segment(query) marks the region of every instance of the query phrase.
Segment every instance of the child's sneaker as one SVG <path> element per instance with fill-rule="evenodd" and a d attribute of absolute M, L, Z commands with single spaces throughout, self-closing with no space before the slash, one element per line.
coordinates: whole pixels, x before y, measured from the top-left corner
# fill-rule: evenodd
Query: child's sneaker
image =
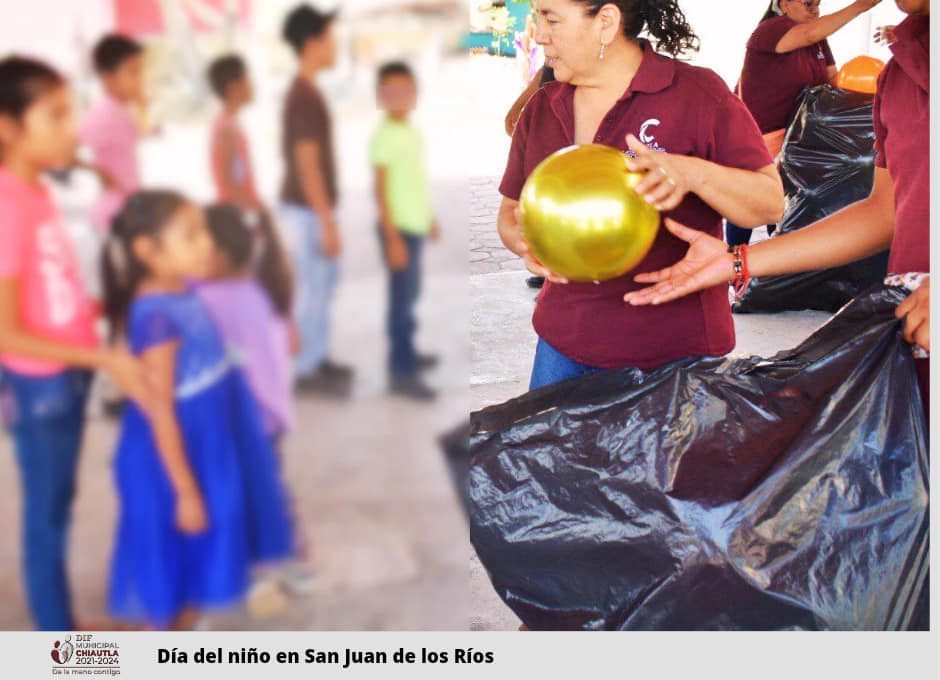
<path fill-rule="evenodd" d="M 265 619 L 273 617 L 285 611 L 289 603 L 277 580 L 271 577 L 259 580 L 252 585 L 247 596 L 247 608 L 250 615 L 256 619 Z"/>
<path fill-rule="evenodd" d="M 317 585 L 315 572 L 310 565 L 302 561 L 290 561 L 277 569 L 274 576 L 285 591 L 294 596 L 308 596 L 314 593 Z"/>

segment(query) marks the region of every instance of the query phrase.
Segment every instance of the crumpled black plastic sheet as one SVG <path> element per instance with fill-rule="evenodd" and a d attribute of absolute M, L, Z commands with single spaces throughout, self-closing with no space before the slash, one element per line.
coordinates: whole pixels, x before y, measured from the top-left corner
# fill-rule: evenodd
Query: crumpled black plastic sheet
<path fill-rule="evenodd" d="M 466 511 L 469 506 L 468 483 L 469 465 L 468 467 L 470 427 L 469 421 L 466 421 L 438 437 L 438 442 L 444 453 L 446 465 L 451 482 L 462 507 Z"/>
<path fill-rule="evenodd" d="M 498 594 L 531 629 L 685 630 L 730 629 L 906 629 L 926 585 L 928 569 L 928 455 L 926 426 L 910 346 L 903 341 L 893 310 L 905 295 L 898 289 L 880 286 L 853 301 L 802 345 L 771 358 L 707 359 L 680 362 L 647 373 L 628 368 L 554 384 L 470 415 L 468 507 L 471 540 Z"/>
<path fill-rule="evenodd" d="M 871 195 L 874 174 L 874 136 L 872 116 L 873 96 L 825 85 L 805 90 L 787 133 L 779 166 L 786 196 L 786 208 L 784 217 L 773 238 L 800 229 Z M 732 307 L 735 313 L 773 312 L 808 309 L 835 312 L 850 300 L 885 277 L 888 256 L 885 252 L 861 261 L 840 267 L 803 273 L 754 279 L 742 299 Z"/>

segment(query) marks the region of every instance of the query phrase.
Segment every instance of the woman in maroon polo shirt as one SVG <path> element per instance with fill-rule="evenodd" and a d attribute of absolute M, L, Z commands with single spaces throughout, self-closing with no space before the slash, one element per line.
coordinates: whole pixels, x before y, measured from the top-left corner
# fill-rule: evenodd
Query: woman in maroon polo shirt
<path fill-rule="evenodd" d="M 623 295 L 638 288 L 629 275 L 597 284 L 565 281 L 547 271 L 527 250 L 518 221 L 518 199 L 527 176 L 547 155 L 572 144 L 601 143 L 619 148 L 634 158 L 628 164 L 647 175 L 637 188 L 660 210 L 716 238 L 721 236 L 722 216 L 749 226 L 778 220 L 783 209 L 782 183 L 747 108 L 715 73 L 657 53 L 647 41 L 636 38 L 645 29 L 656 42 L 658 51 L 677 56 L 698 43 L 675 0 L 539 0 L 536 41 L 544 46 L 548 67 L 553 68 L 557 82 L 547 83 L 532 96 L 516 127 L 507 166 L 500 188 L 504 197 L 498 217 L 499 234 L 507 248 L 525 258 L 531 272 L 548 277 L 532 318 L 539 340 L 530 384 L 532 388 L 601 369 L 624 367 L 652 368 L 685 357 L 725 354 L 734 347 L 734 333 L 727 292 L 713 288 L 663 307 L 636 308 L 623 304 Z M 687 245 L 662 228 L 640 271 L 656 270 L 682 257 Z"/>
<path fill-rule="evenodd" d="M 762 20 L 749 39 L 743 68 L 739 83 L 739 93 L 756 121 L 773 157 L 779 152 L 789 117 L 803 89 L 835 81 L 837 70 L 827 38 L 854 19 L 878 4 L 882 0 L 857 0 L 838 12 L 820 17 L 818 0 L 773 0 Z M 734 245 L 750 242 L 751 230 L 729 222 L 727 226 L 727 242 Z"/>
<path fill-rule="evenodd" d="M 894 0 L 908 16 L 895 30 L 896 40 L 890 46 L 893 56 L 879 77 L 874 106 L 876 162 L 872 195 L 806 228 L 758 244 L 744 252 L 748 271 L 753 276 L 768 276 L 835 267 L 890 249 L 888 271 L 895 274 L 929 273 L 930 162 L 929 145 L 929 0 Z M 724 290 L 733 274 L 735 257 L 718 238 L 667 220 L 667 230 L 690 245 L 684 258 L 669 267 L 635 276 L 637 282 L 655 285 L 625 294 L 625 301 L 635 306 L 671 304 L 686 295 L 700 295 L 703 290 Z M 905 338 L 925 350 L 929 349 L 929 278 L 898 307 L 897 316 L 905 319 Z M 929 413 L 929 360 L 917 359 L 918 376 L 925 408 Z"/>

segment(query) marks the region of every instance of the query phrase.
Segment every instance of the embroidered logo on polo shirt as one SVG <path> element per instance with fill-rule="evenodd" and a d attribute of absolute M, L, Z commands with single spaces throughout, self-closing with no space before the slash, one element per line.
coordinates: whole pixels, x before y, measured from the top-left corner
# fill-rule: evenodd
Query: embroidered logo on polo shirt
<path fill-rule="evenodd" d="M 821 45 L 819 47 L 818 45 L 817 59 L 821 60 L 825 60 L 825 54 Z"/>
<path fill-rule="evenodd" d="M 648 129 L 649 127 L 658 126 L 662 123 L 660 120 L 653 118 L 646 121 L 641 125 L 638 137 L 645 144 L 655 143 L 655 139 L 653 135 L 649 134 Z"/>
<path fill-rule="evenodd" d="M 667 150 L 657 143 L 654 135 L 650 133 L 650 128 L 656 127 L 661 125 L 661 120 L 654 118 L 647 120 L 640 126 L 637 138 L 651 150 L 665 153 Z M 636 156 L 631 150 L 626 150 L 625 154 L 632 158 Z"/>

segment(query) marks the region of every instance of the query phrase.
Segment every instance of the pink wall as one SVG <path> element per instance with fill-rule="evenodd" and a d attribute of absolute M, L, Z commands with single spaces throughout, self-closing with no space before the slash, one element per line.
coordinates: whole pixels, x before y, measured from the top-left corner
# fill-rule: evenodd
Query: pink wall
<path fill-rule="evenodd" d="M 165 27 L 159 0 L 113 0 L 116 24 L 119 31 L 132 35 L 138 36 L 164 32 Z M 230 4 L 228 0 L 181 0 L 184 11 L 191 26 L 197 30 L 209 30 L 216 27 L 208 25 L 201 11 L 211 15 L 224 9 Z M 237 0 L 233 3 L 237 10 L 241 25 L 247 28 L 250 18 L 251 0 Z"/>

